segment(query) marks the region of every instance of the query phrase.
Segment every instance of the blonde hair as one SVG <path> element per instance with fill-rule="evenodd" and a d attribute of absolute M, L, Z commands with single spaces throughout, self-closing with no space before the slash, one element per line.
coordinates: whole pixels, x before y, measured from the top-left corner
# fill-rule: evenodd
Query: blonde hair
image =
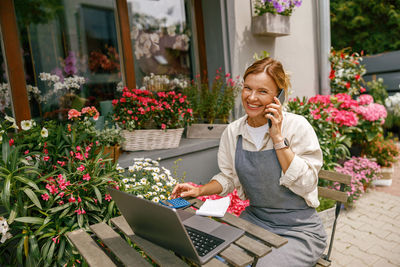
<path fill-rule="evenodd" d="M 246 70 L 244 74 L 243 79 L 245 80 L 248 75 L 253 74 L 265 73 L 269 75 L 275 82 L 279 89 L 284 89 L 286 98 L 288 95 L 288 90 L 291 86 L 290 79 L 289 75 L 285 72 L 282 65 L 279 61 L 269 57 L 264 58 L 256 61 L 250 66 Z"/>

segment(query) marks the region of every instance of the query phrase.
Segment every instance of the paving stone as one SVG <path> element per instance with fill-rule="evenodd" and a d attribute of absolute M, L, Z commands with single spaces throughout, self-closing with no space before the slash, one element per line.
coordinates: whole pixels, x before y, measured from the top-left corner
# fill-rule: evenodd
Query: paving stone
<path fill-rule="evenodd" d="M 353 247 L 350 247 L 348 252 L 352 254 L 354 258 L 356 258 L 364 262 L 364 265 L 367 265 L 380 259 L 381 258 L 377 255 L 365 252 L 366 251 L 361 250 L 355 246 L 351 246 Z"/>
<path fill-rule="evenodd" d="M 372 267 L 399 267 L 391 263 L 386 259 L 385 259 L 382 258 L 377 261 L 373 263 Z"/>

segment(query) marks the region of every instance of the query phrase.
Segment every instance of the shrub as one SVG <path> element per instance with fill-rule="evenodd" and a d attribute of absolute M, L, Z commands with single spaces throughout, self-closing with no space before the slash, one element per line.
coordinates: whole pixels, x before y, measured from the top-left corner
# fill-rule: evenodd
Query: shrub
<path fill-rule="evenodd" d="M 342 167 L 337 167 L 336 170 L 341 173 L 351 175 L 352 177 L 350 186 L 346 186 L 345 190 L 349 196 L 348 203 L 352 203 L 358 199 L 365 191 L 371 182 L 373 180 L 380 179 L 380 167 L 377 163 L 370 160 L 364 157 L 353 157 L 344 163 Z M 340 183 L 335 183 L 334 186 L 338 191 L 340 187 Z"/>
<path fill-rule="evenodd" d="M 343 93 L 347 93 L 351 96 L 355 96 L 366 91 L 366 89 L 361 86 L 362 81 L 362 75 L 364 75 L 366 71 L 365 67 L 360 64 L 362 57 L 357 53 L 350 53 L 350 49 L 343 49 L 339 51 L 335 51 L 332 47 L 329 59 L 331 63 L 331 71 L 329 76 L 331 89 L 333 94 Z"/>
<path fill-rule="evenodd" d="M 150 128 L 163 129 L 172 129 L 181 128 L 191 124 L 193 120 L 192 109 L 188 101 L 186 96 L 174 91 L 153 93 L 147 90 L 133 89 L 124 88 L 122 97 L 119 99 L 115 99 L 112 103 L 114 107 L 114 120 L 120 128 L 127 130 L 134 130 Z"/>
<path fill-rule="evenodd" d="M 241 87 L 241 83 L 238 82 L 239 76 L 236 77 L 236 80 L 232 80 L 230 72 L 223 76 L 218 69 L 216 75 L 211 85 L 211 89 L 209 86 L 208 81 L 202 82 L 199 75 L 197 75 L 195 80 L 193 80 L 189 86 L 183 89 L 183 91 L 188 97 L 189 102 L 192 104 L 194 117 L 200 122 L 213 123 L 217 119 L 222 120 L 223 123 L 227 123 L 231 112 L 234 107 L 236 97 Z"/>

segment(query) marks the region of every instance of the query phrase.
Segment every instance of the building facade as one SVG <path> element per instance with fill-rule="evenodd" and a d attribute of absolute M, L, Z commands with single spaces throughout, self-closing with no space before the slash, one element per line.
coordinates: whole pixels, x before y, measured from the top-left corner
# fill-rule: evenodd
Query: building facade
<path fill-rule="evenodd" d="M 242 75 L 244 71 L 254 60 L 253 55 L 265 51 L 282 62 L 287 71 L 291 74 L 292 88 L 291 96 L 310 96 L 328 91 L 328 53 L 330 44 L 329 37 L 329 1 L 303 1 L 290 18 L 291 28 L 290 35 L 279 37 L 259 36 L 252 33 L 251 26 L 253 12 L 251 0 L 63 0 L 55 1 L 44 0 L 39 4 L 25 0 L 1 0 L 0 5 L 1 38 L 0 69 L 0 112 L 13 116 L 19 121 L 31 118 L 54 118 L 63 119 L 69 108 L 78 108 L 89 105 L 99 107 L 117 97 L 123 86 L 141 88 L 151 74 L 165 75 L 170 81 L 189 81 L 198 75 L 211 81 L 217 70 L 237 76 Z M 243 112 L 238 101 L 233 117 L 239 117 Z"/>

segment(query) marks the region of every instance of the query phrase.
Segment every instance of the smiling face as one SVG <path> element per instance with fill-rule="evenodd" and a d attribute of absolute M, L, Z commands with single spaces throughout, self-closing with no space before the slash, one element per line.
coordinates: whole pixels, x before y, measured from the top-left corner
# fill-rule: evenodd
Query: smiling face
<path fill-rule="evenodd" d="M 278 95 L 278 87 L 273 79 L 269 75 L 264 72 L 254 74 L 249 74 L 244 81 L 242 92 L 242 103 L 245 110 L 248 116 L 248 124 L 253 127 L 258 127 L 264 125 L 269 121 L 265 117 L 265 109 L 267 105 L 273 102 L 273 98 Z"/>

